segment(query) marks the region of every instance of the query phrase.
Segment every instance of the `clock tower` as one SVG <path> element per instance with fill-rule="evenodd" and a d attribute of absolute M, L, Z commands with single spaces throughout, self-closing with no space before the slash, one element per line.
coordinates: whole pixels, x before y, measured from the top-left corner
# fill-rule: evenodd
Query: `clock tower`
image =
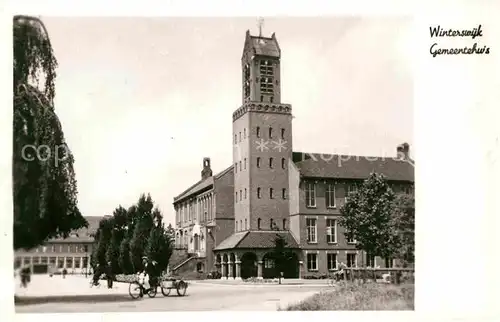
<path fill-rule="evenodd" d="M 242 105 L 233 114 L 233 149 L 235 216 L 235 231 L 255 230 L 288 229 L 289 208 L 288 197 L 289 190 L 288 167 L 292 154 L 292 122 L 291 105 L 281 103 L 280 65 L 281 51 L 274 32 L 271 37 L 253 36 L 247 31 L 241 60 L 242 74 Z"/>

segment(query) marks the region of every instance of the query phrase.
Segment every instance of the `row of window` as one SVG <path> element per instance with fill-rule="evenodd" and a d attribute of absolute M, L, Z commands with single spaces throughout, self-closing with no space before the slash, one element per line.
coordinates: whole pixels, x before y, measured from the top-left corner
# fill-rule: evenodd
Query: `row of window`
<path fill-rule="evenodd" d="M 305 182 L 305 191 L 306 207 L 317 207 L 316 200 L 317 198 L 316 193 L 317 183 L 313 182 Z M 336 188 L 335 183 L 331 182 L 327 182 L 325 185 L 325 202 L 327 208 L 336 208 Z M 355 183 L 347 185 L 346 198 L 351 194 L 356 192 L 358 189 L 358 184 Z M 403 192 L 407 194 L 412 194 L 412 187 L 409 185 L 405 185 L 403 188 Z"/>
<path fill-rule="evenodd" d="M 307 253 L 307 267 L 308 271 L 318 271 L 318 253 Z M 327 269 L 331 271 L 339 269 L 339 264 L 336 253 L 327 253 Z M 346 263 L 345 263 L 347 267 L 353 267 L 353 268 L 358 266 L 358 257 L 356 253 L 347 253 L 346 256 Z M 377 266 L 376 257 L 366 254 L 365 262 L 367 267 L 372 267 L 372 268 Z M 394 259 L 385 259 L 385 268 L 393 268 L 394 264 Z"/>
<path fill-rule="evenodd" d="M 278 227 L 278 225 L 275 220 L 271 218 L 269 222 L 269 230 L 277 230 L 275 229 L 282 230 L 286 230 L 287 221 L 286 219 L 282 219 L 282 228 Z M 247 219 L 245 219 L 244 222 L 244 227 L 243 225 L 243 221 L 241 220 L 240 219 L 239 224 L 237 220 L 235 222 L 235 230 L 236 232 L 241 231 L 245 231 L 248 229 L 247 224 Z M 263 229 L 262 224 L 262 219 L 258 217 L 257 222 L 257 229 L 259 230 Z"/>
<path fill-rule="evenodd" d="M 46 252 L 59 253 L 65 252 L 74 253 L 86 253 L 90 250 L 89 249 L 88 245 L 79 245 L 70 244 L 66 245 L 56 245 L 44 246 L 40 246 L 34 249 L 33 248 L 34 252 L 39 253 L 48 253 Z"/>
<path fill-rule="evenodd" d="M 247 138 L 246 128 L 244 128 L 243 131 L 243 137 L 241 130 L 238 134 L 234 134 L 234 144 L 236 144 Z M 273 140 L 274 136 L 274 131 L 272 127 L 268 127 L 268 138 Z M 257 138 L 261 138 L 261 129 L 260 127 L 256 127 L 256 134 Z M 284 141 L 285 135 L 285 129 L 281 127 L 281 139 L 283 139 Z"/>
<path fill-rule="evenodd" d="M 316 207 L 316 183 L 312 182 L 305 182 L 305 187 L 306 207 Z M 336 206 L 335 187 L 335 183 L 325 183 L 325 200 L 327 208 L 335 208 Z M 348 195 L 357 191 L 357 185 L 353 184 L 347 186 L 347 195 Z"/>
<path fill-rule="evenodd" d="M 13 266 L 17 269 L 22 265 L 43 264 L 47 264 L 54 267 L 61 268 L 88 268 L 89 264 L 89 258 L 87 257 L 79 258 L 81 257 L 68 257 L 64 258 L 50 257 L 45 257 L 32 257 L 16 258 Z"/>
<path fill-rule="evenodd" d="M 235 192 L 235 202 L 242 201 L 243 199 L 247 199 L 247 188 L 243 189 L 240 189 L 238 194 L 238 191 Z M 282 188 L 281 193 L 281 198 L 285 200 L 287 199 L 287 192 L 286 188 Z M 274 190 L 273 188 L 269 188 L 269 199 L 275 199 L 275 195 Z M 257 198 L 260 199 L 262 198 L 261 188 L 259 186 L 257 189 Z"/>
<path fill-rule="evenodd" d="M 310 243 L 318 243 L 318 239 L 317 218 L 306 218 L 307 242 Z M 329 218 L 326 221 L 326 235 L 327 243 L 338 243 L 337 235 L 338 237 L 337 230 L 337 220 Z M 346 242 L 350 244 L 356 243 L 356 240 L 351 235 L 347 233 L 346 236 Z"/>
<path fill-rule="evenodd" d="M 234 164 L 235 173 L 239 172 L 238 171 L 238 164 L 239 166 L 239 171 L 246 170 L 247 168 L 247 158 L 244 158 L 243 162 L 241 161 L 238 162 Z M 274 158 L 271 157 L 270 156 L 268 166 L 269 164 L 269 168 L 273 169 L 274 167 Z M 256 157 L 256 162 L 257 168 L 261 168 L 261 157 Z M 284 169 L 286 168 L 286 159 L 282 157 L 281 162 L 281 168 Z"/>
<path fill-rule="evenodd" d="M 201 222 L 205 222 L 209 221 L 213 219 L 213 201 L 211 198 L 205 199 L 202 198 L 195 201 L 191 201 L 181 205 L 176 208 L 176 222 L 179 223 L 186 222 L 199 219 Z"/>

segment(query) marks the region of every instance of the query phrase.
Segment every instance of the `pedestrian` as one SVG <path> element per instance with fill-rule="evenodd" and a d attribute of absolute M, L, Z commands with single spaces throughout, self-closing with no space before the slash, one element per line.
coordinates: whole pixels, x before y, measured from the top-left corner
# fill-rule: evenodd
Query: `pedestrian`
<path fill-rule="evenodd" d="M 67 275 L 67 270 L 65 267 L 62 272 L 63 279 L 65 279 L 66 275 Z"/>
<path fill-rule="evenodd" d="M 22 287 L 26 288 L 29 282 L 30 282 L 30 278 L 31 270 L 30 266 L 24 266 L 20 271 L 21 287 Z"/>
<path fill-rule="evenodd" d="M 113 278 L 114 280 L 113 274 L 112 265 L 111 261 L 108 261 L 106 268 L 106 273 L 108 289 L 112 289 L 113 285 Z"/>

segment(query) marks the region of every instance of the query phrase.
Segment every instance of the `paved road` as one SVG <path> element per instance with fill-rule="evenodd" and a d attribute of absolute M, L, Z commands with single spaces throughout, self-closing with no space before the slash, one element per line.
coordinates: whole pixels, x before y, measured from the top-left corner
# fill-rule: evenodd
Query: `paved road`
<path fill-rule="evenodd" d="M 256 310 L 275 311 L 278 306 L 284 307 L 289 304 L 298 302 L 326 288 L 325 286 L 303 285 L 256 285 L 252 286 L 246 285 L 224 285 L 202 284 L 190 284 L 185 297 L 178 297 L 173 289 L 170 297 L 164 297 L 160 292 L 155 299 L 146 298 L 139 300 L 132 300 L 126 296 L 111 301 L 91 303 L 87 302 L 63 303 L 50 303 L 27 305 L 16 305 L 16 313 L 58 313 L 81 312 L 121 312 L 144 311 L 154 312 L 169 311 L 212 311 L 216 310 L 235 311 L 251 311 Z"/>

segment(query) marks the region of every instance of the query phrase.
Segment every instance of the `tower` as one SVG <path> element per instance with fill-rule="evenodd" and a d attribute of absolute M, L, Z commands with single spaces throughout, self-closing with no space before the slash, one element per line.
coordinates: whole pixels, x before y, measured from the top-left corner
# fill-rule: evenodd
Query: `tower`
<path fill-rule="evenodd" d="M 242 106 L 233 113 L 233 155 L 234 177 L 235 219 L 235 231 L 256 230 L 270 230 L 273 224 L 279 229 L 288 228 L 289 207 L 288 198 L 289 189 L 288 170 L 288 165 L 292 155 L 292 122 L 291 105 L 281 103 L 280 72 L 281 51 L 274 32 L 271 37 L 252 36 L 247 29 L 241 62 L 242 72 Z"/>

